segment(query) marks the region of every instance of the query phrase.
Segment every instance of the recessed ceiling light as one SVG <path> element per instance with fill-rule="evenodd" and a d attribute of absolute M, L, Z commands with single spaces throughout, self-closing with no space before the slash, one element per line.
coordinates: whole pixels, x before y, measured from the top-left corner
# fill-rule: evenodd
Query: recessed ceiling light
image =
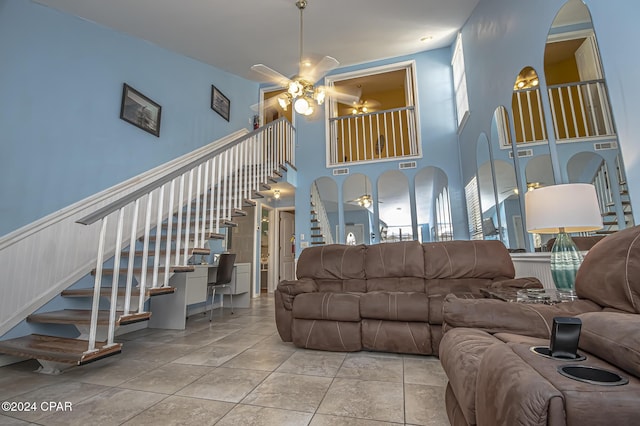
<path fill-rule="evenodd" d="M 433 36 L 429 35 L 428 36 L 424 36 L 420 38 L 420 42 L 425 42 L 429 41 L 433 39 Z"/>

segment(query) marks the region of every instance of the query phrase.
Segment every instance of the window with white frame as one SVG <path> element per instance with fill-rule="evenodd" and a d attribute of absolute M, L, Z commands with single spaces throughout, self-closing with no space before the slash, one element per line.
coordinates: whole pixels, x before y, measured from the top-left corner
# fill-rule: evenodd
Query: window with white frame
<path fill-rule="evenodd" d="M 477 177 L 474 176 L 472 180 L 465 186 L 465 193 L 467 208 L 468 222 L 470 238 L 473 240 L 483 240 L 482 223 L 482 218 L 480 206 L 477 181 Z"/>
<path fill-rule="evenodd" d="M 459 128 L 461 127 L 469 113 L 469 109 L 466 78 L 465 67 L 462 43 L 462 35 L 459 33 L 456 40 L 452 59 L 453 81 L 456 98 L 457 124 Z"/>

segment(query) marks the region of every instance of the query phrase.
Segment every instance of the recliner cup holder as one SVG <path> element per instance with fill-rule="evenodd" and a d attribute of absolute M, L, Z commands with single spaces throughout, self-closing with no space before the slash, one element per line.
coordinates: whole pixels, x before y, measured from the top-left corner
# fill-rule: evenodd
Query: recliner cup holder
<path fill-rule="evenodd" d="M 575 380 L 596 385 L 613 386 L 626 385 L 629 381 L 627 378 L 623 377 L 616 373 L 611 371 L 595 367 L 580 365 L 565 365 L 558 368 L 558 372 L 564 376 Z"/>
<path fill-rule="evenodd" d="M 572 361 L 576 362 L 585 360 L 586 356 L 579 354 L 578 353 L 576 358 L 555 357 L 551 355 L 551 349 L 547 346 L 534 346 L 529 349 L 533 352 L 539 355 L 552 359 L 562 361 Z"/>

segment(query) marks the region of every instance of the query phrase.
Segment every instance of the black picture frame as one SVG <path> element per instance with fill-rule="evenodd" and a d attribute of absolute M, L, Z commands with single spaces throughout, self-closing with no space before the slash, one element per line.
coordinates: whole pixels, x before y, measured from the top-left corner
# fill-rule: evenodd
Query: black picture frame
<path fill-rule="evenodd" d="M 211 87 L 211 108 L 228 122 L 230 119 L 230 100 L 221 92 L 213 84 Z"/>
<path fill-rule="evenodd" d="M 160 134 L 161 114 L 162 107 L 157 103 L 125 83 L 124 84 L 121 105 L 120 118 L 137 127 L 152 134 L 158 138 Z"/>

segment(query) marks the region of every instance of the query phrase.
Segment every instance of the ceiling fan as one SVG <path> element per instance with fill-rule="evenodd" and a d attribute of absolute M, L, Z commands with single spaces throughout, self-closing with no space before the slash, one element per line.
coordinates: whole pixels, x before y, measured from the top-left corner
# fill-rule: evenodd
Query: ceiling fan
<path fill-rule="evenodd" d="M 309 65 L 303 61 L 303 11 L 307 5 L 307 0 L 297 0 L 295 4 L 300 12 L 299 73 L 291 79 L 263 64 L 252 65 L 251 69 L 260 74 L 268 81 L 287 89 L 286 91 L 277 97 L 277 101 L 281 108 L 286 111 L 289 105 L 292 105 L 297 113 L 308 116 L 312 115 L 315 109 L 314 105 L 322 105 L 327 95 L 331 96 L 340 102 L 351 104 L 359 101 L 359 96 L 347 93 L 323 86 L 313 86 L 330 71 L 336 68 L 340 63 L 332 56 L 326 56 L 313 66 Z"/>
<path fill-rule="evenodd" d="M 351 107 L 351 111 L 353 115 L 370 113 L 375 111 L 375 108 L 379 107 L 381 104 L 379 101 L 371 99 L 365 100 L 361 99 L 357 102 L 353 102 Z"/>

